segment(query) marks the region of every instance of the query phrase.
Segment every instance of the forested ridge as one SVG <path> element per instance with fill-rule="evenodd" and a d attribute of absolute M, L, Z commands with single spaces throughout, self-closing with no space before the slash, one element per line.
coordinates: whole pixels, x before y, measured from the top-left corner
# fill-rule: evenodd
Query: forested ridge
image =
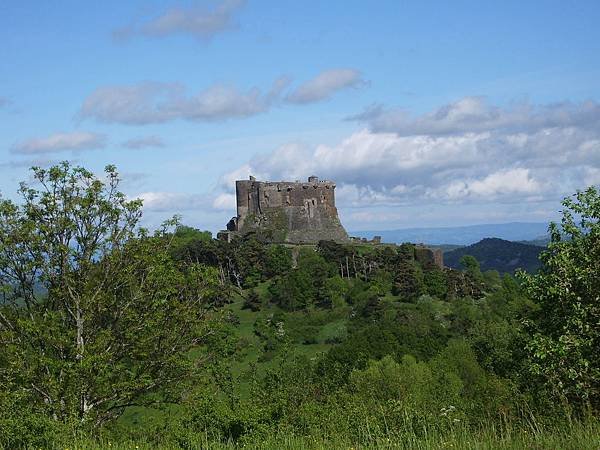
<path fill-rule="evenodd" d="M 214 448 L 245 446 L 261 448 L 532 448 L 597 448 L 599 443 L 600 375 L 600 194 L 593 186 L 564 200 L 562 222 L 550 225 L 551 242 L 541 254 L 537 273 L 500 274 L 494 270 L 483 270 L 475 256 L 462 255 L 459 268 L 441 268 L 417 257 L 418 248 L 411 244 L 394 245 L 340 244 L 323 240 L 316 246 L 268 245 L 252 235 L 229 242 L 214 240 L 210 233 L 183 225 L 174 217 L 153 233 L 139 227 L 142 204 L 119 193 L 119 173 L 110 165 L 101 179 L 84 169 L 64 163 L 48 169 L 33 168 L 33 184 L 21 184 L 20 202 L 0 200 L 0 448 Z"/>
<path fill-rule="evenodd" d="M 506 273 L 514 274 L 516 270 L 520 269 L 532 273 L 537 271 L 541 265 L 539 258 L 540 254 L 544 249 L 545 245 L 541 246 L 518 242 L 514 242 L 496 238 L 486 238 L 474 244 L 449 251 L 444 254 L 444 261 L 447 266 L 454 268 L 460 268 L 460 261 L 463 256 L 468 255 L 474 256 L 478 261 L 483 271 L 490 270 L 496 270 L 503 274 Z"/>

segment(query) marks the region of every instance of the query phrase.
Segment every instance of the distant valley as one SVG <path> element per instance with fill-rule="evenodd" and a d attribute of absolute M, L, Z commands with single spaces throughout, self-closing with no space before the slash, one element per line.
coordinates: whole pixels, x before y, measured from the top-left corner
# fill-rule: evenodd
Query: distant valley
<path fill-rule="evenodd" d="M 442 246 L 461 246 L 470 245 L 487 238 L 497 238 L 509 241 L 530 241 L 535 240 L 541 243 L 546 241 L 548 223 L 526 222 L 515 222 L 500 224 L 484 224 L 468 226 L 424 228 L 411 228 L 391 230 L 369 231 L 361 231 L 349 232 L 353 236 L 357 236 L 371 239 L 375 235 L 381 236 L 383 242 L 392 243 L 399 243 L 408 242 Z"/>

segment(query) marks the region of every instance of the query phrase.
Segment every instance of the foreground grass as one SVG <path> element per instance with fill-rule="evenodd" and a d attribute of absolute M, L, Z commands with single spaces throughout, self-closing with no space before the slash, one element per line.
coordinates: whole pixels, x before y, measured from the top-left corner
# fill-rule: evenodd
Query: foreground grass
<path fill-rule="evenodd" d="M 220 442 L 212 440 L 202 435 L 173 437 L 173 441 L 163 443 L 157 442 L 147 442 L 99 440 L 77 440 L 68 445 L 55 446 L 56 449 L 77 449 L 86 450 L 109 449 L 122 450 L 177 449 L 181 448 L 200 449 L 291 449 L 335 449 L 354 450 L 371 448 L 384 449 L 415 449 L 419 450 L 440 449 L 554 449 L 579 450 L 583 449 L 596 450 L 600 449 L 600 425 L 596 420 L 583 424 L 579 423 L 540 431 L 522 429 L 498 431 L 492 427 L 478 432 L 461 429 L 445 434 L 424 432 L 423 437 L 414 434 L 392 435 L 388 437 L 369 439 L 368 435 L 364 436 L 363 443 L 358 443 L 339 437 L 296 436 L 285 434 L 268 435 L 264 439 L 239 442 Z"/>

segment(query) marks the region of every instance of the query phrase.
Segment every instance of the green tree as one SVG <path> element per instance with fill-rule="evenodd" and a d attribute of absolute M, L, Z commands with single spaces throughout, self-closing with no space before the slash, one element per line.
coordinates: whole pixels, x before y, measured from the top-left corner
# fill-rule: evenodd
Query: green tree
<path fill-rule="evenodd" d="M 407 299 L 413 299 L 426 292 L 426 288 L 424 282 L 423 271 L 420 265 L 415 260 L 401 260 L 396 268 L 396 271 L 394 275 L 394 280 L 393 293 L 401 296 Z"/>
<path fill-rule="evenodd" d="M 327 305 L 332 308 L 341 307 L 346 306 L 345 298 L 349 289 L 348 284 L 340 275 L 336 275 L 325 280 L 325 289 L 327 293 Z"/>
<path fill-rule="evenodd" d="M 329 262 L 332 262 L 336 264 L 336 266 L 342 263 L 349 254 L 348 250 L 345 246 L 334 241 L 320 240 L 316 248 L 317 252 L 322 256 Z"/>
<path fill-rule="evenodd" d="M 249 309 L 254 312 L 261 310 L 261 301 L 260 297 L 258 293 L 255 289 L 251 289 L 247 294 L 242 305 L 242 309 Z"/>
<path fill-rule="evenodd" d="M 476 283 L 483 284 L 484 278 L 480 268 L 480 264 L 474 256 L 470 255 L 465 255 L 460 259 L 460 263 L 464 270 L 466 274 L 472 278 Z"/>
<path fill-rule="evenodd" d="M 554 393 L 574 406 L 590 406 L 596 410 L 600 408 L 600 195 L 597 189 L 591 187 L 563 200 L 562 220 L 560 225 L 553 222 L 550 226 L 551 242 L 540 257 L 543 265 L 539 273 L 532 275 L 520 272 L 526 292 L 539 304 L 540 310 L 535 321 L 529 321 L 529 330 L 534 335 L 528 346 L 531 360 L 531 370 L 542 378 L 544 382 Z"/>
<path fill-rule="evenodd" d="M 265 268 L 267 260 L 267 246 L 253 236 L 240 239 L 234 243 L 238 245 L 234 252 L 234 256 L 235 262 L 242 280 L 242 284 L 244 288 L 254 287 L 264 280 L 266 272 Z"/>
<path fill-rule="evenodd" d="M 429 295 L 434 296 L 441 299 L 445 298 L 448 290 L 447 281 L 446 276 L 443 270 L 438 267 L 434 265 L 426 268 L 428 269 L 424 271 L 424 283 L 426 290 Z"/>
<path fill-rule="evenodd" d="M 200 343 L 207 332 L 207 309 L 218 287 L 216 270 L 196 264 L 180 267 L 168 254 L 173 235 L 164 228 L 152 235 L 138 228 L 142 205 L 140 200 L 129 201 L 118 189 L 119 179 L 115 167 L 107 166 L 105 183 L 85 169 L 71 166 L 66 162 L 48 169 L 32 168 L 37 188 L 22 184 L 19 192 L 23 201 L 20 205 L 7 200 L 0 200 L 0 355 L 0 387 L 17 396 L 27 405 L 61 422 L 99 424 L 119 416 L 127 406 L 176 400 L 185 381 L 189 379 L 195 365 L 187 356 L 189 349 Z"/>
<path fill-rule="evenodd" d="M 181 225 L 177 225 L 174 235 L 176 243 L 175 246 L 183 246 L 195 241 L 202 241 L 207 242 L 212 240 L 212 233 L 209 231 L 202 231 L 189 226 Z"/>
<path fill-rule="evenodd" d="M 267 254 L 265 275 L 269 278 L 279 275 L 283 275 L 289 272 L 292 267 L 292 253 L 290 249 L 282 245 L 272 245 L 267 248 L 266 252 Z"/>
<path fill-rule="evenodd" d="M 273 283 L 269 287 L 269 291 L 272 301 L 277 304 L 282 308 L 289 311 L 293 311 L 306 308 L 314 304 L 315 295 L 315 291 L 312 280 L 308 271 L 299 269 L 293 269 L 290 273 L 283 277 L 277 277 Z"/>

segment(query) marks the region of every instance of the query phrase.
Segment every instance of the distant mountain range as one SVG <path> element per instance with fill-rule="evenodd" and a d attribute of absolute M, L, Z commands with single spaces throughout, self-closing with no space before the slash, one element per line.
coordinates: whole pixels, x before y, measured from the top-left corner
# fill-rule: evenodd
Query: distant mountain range
<path fill-rule="evenodd" d="M 544 247 L 516 242 L 495 238 L 486 238 L 475 244 L 455 249 L 444 253 L 444 264 L 449 267 L 457 269 L 461 269 L 460 260 L 464 255 L 472 255 L 479 261 L 482 271 L 491 270 L 496 270 L 502 273 L 512 273 L 518 268 L 531 272 L 537 271 L 540 267 L 539 256 L 540 252 L 544 250 Z"/>
<path fill-rule="evenodd" d="M 546 240 L 548 223 L 514 222 L 512 223 L 474 225 L 470 226 L 425 228 L 411 228 L 391 230 L 369 231 L 363 231 L 349 232 L 353 236 L 371 238 L 376 235 L 382 236 L 382 242 L 393 243 L 411 242 L 416 243 L 423 243 L 433 245 L 470 245 L 486 238 L 498 238 L 510 241 L 526 241 L 537 240 L 541 242 Z"/>

